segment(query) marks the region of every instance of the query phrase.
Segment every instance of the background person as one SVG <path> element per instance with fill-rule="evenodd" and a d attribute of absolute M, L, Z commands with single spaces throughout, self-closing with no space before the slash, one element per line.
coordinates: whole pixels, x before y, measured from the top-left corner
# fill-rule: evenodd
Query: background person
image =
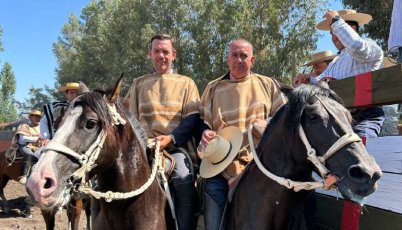
<path fill-rule="evenodd" d="M 339 55 L 337 59 L 330 63 L 327 69 L 317 77 L 310 79 L 310 83 L 316 84 L 319 81 L 325 78 L 335 79 L 337 80 L 376 70 L 380 69 L 383 64 L 383 52 L 376 42 L 370 39 L 366 39 L 362 38 L 358 35 L 359 27 L 371 21 L 372 15 L 357 12 L 353 10 L 342 10 L 338 11 L 330 10 L 324 14 L 325 20 L 321 21 L 317 26 L 318 29 L 323 30 L 330 31 L 332 37 L 332 41 L 338 50 Z M 357 109 L 351 112 L 354 122 L 353 129 L 359 136 L 370 137 L 377 137 L 380 132 L 384 119 L 384 113 L 381 107 L 372 107 L 364 109 Z M 296 80 L 302 83 L 308 83 L 308 81 L 304 81 L 301 78 Z"/>
<path fill-rule="evenodd" d="M 294 80 L 294 85 L 299 85 L 303 83 L 301 82 L 309 82 L 311 77 L 315 77 L 320 75 L 328 66 L 332 60 L 336 58 L 337 55 L 332 53 L 332 51 L 328 50 L 325 51 L 317 52 L 313 54 L 312 55 L 309 62 L 304 65 L 306 67 L 312 66 L 312 72 L 308 74 L 304 74 L 304 73 L 297 75 L 295 79 Z"/>
<path fill-rule="evenodd" d="M 42 116 L 41 111 L 35 109 L 30 112 L 28 117 L 29 121 L 20 125 L 17 129 L 16 134 L 15 134 L 17 138 L 19 147 L 19 151 L 24 158 L 24 162 L 21 166 L 22 175 L 19 182 L 25 185 L 27 175 L 28 175 L 30 168 L 34 163 L 39 156 L 34 153 L 36 152 L 41 145 L 41 141 L 40 128 L 39 122 Z"/>

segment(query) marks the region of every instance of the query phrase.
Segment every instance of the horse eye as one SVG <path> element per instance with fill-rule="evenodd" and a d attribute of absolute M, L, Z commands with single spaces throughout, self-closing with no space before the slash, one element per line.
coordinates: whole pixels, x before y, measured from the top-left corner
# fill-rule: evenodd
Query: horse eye
<path fill-rule="evenodd" d="M 86 124 L 86 128 L 88 129 L 92 129 L 96 127 L 97 123 L 97 121 L 95 120 L 88 120 Z"/>
<path fill-rule="evenodd" d="M 318 115 L 314 114 L 311 114 L 306 117 L 311 121 L 315 121 L 318 120 L 319 116 L 318 118 Z"/>

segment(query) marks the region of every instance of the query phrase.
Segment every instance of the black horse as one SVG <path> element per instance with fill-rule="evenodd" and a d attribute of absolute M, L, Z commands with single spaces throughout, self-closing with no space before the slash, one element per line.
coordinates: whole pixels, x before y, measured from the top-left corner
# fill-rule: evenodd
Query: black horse
<path fill-rule="evenodd" d="M 82 94 L 72 101 L 55 136 L 46 147 L 39 161 L 35 166 L 27 182 L 27 188 L 33 198 L 45 209 L 52 209 L 67 203 L 72 190 L 77 189 L 100 199 L 100 211 L 93 225 L 94 229 L 166 229 L 165 216 L 165 209 L 166 197 L 155 179 L 154 172 L 155 167 L 151 170 L 147 160 L 144 135 L 143 131 L 136 120 L 121 104 L 118 100 L 122 83 L 121 78 L 111 91 L 96 91 Z M 99 188 L 95 191 L 87 187 L 83 183 L 96 175 Z M 138 195 L 133 195 L 137 191 L 141 191 Z"/>
<path fill-rule="evenodd" d="M 357 201 L 373 192 L 376 188 L 376 182 L 381 176 L 381 170 L 372 157 L 367 152 L 361 140 L 353 134 L 351 123 L 351 116 L 348 110 L 343 107 L 339 98 L 334 92 L 326 88 L 304 85 L 290 92 L 288 103 L 278 110 L 271 120 L 257 148 L 256 153 L 263 166 L 275 176 L 280 177 L 285 186 L 278 183 L 265 175 L 254 161 L 247 167 L 239 183 L 232 200 L 228 207 L 227 229 L 306 229 L 303 207 L 305 200 L 311 191 L 304 190 L 297 186 L 292 191 L 292 185 L 283 179 L 302 182 L 312 182 L 312 171 L 320 173 L 316 166 L 309 161 L 307 151 L 311 154 L 314 148 L 318 159 L 322 161 L 318 164 L 324 177 L 328 175 L 333 178 L 337 178 L 335 184 L 345 199 Z M 305 136 L 304 141 L 301 136 Z"/>

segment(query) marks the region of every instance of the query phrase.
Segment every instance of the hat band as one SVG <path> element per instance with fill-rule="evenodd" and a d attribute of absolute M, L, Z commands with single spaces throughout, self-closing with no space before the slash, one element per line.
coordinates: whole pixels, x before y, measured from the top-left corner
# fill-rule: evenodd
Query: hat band
<path fill-rule="evenodd" d="M 222 163 L 230 154 L 232 148 L 232 144 L 233 143 L 229 142 L 229 149 L 224 158 L 218 162 L 212 163 L 214 162 L 210 162 L 214 165 L 216 165 Z"/>

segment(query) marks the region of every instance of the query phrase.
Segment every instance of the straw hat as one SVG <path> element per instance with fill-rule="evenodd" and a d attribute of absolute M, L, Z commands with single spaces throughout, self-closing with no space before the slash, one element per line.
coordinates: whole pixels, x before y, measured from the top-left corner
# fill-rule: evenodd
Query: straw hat
<path fill-rule="evenodd" d="M 242 144 L 243 139 L 243 135 L 241 130 L 236 127 L 230 126 L 225 128 L 218 131 L 216 137 L 204 148 L 203 153 L 203 159 L 200 166 L 200 173 L 201 177 L 206 178 L 210 178 L 217 175 L 226 169 L 236 156 Z"/>
<path fill-rule="evenodd" d="M 372 16 L 368 14 L 362 13 L 358 13 L 354 10 L 346 9 L 342 10 L 339 10 L 338 13 L 341 18 L 346 21 L 355 21 L 357 22 L 359 26 L 366 24 L 372 20 Z M 326 20 L 321 21 L 316 27 L 320 30 L 328 31 L 330 30 L 331 20 L 330 20 L 324 19 Z"/>
<path fill-rule="evenodd" d="M 310 66 L 318 62 L 321 62 L 329 60 L 333 60 L 337 55 L 332 53 L 332 51 L 328 50 L 324 51 L 323 51 L 312 54 L 311 59 L 309 62 L 304 65 L 305 66 Z"/>
<path fill-rule="evenodd" d="M 41 111 L 37 110 L 32 110 L 29 114 L 29 115 L 33 115 L 42 116 L 42 115 Z"/>
<path fill-rule="evenodd" d="M 65 92 L 67 90 L 72 90 L 70 89 L 78 90 L 79 88 L 79 83 L 75 82 L 71 82 L 67 83 L 65 84 L 67 85 L 61 86 L 57 89 L 61 92 Z"/>

